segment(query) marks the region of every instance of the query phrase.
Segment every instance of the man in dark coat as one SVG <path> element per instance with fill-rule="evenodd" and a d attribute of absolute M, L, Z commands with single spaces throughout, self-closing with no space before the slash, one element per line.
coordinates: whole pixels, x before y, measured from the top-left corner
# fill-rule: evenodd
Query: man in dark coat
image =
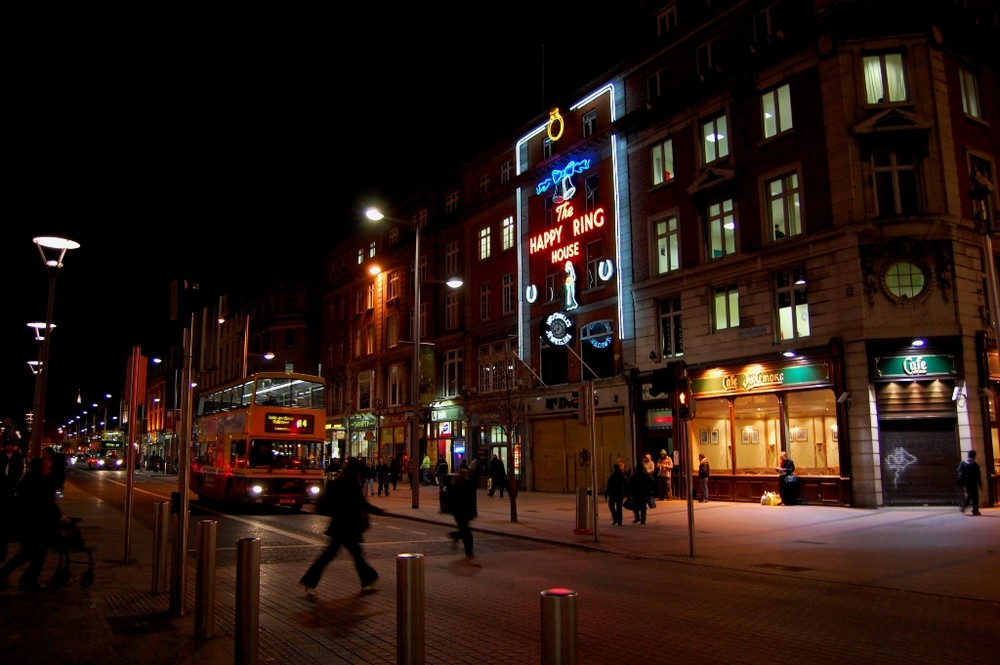
<path fill-rule="evenodd" d="M 470 560 L 474 558 L 473 539 L 470 523 L 477 515 L 477 495 L 475 486 L 470 477 L 469 470 L 466 466 L 462 466 L 452 484 L 448 486 L 447 491 L 450 509 L 459 529 L 448 533 L 453 541 L 453 547 L 456 547 L 459 540 L 463 543 L 466 558 Z"/>
<path fill-rule="evenodd" d="M 316 559 L 299 581 L 309 595 L 313 595 L 326 566 L 337 554 L 342 545 L 351 555 L 363 590 L 374 586 L 380 577 L 377 573 L 365 560 L 362 551 L 363 533 L 369 527 L 368 514 L 385 515 L 382 509 L 369 503 L 362 493 L 361 485 L 363 481 L 360 462 L 354 457 L 348 459 L 343 471 L 328 486 L 317 508 L 318 512 L 331 517 L 331 522 L 325 533 L 331 537 L 330 545 Z"/>
<path fill-rule="evenodd" d="M 495 491 L 499 490 L 501 499 L 503 498 L 505 489 L 507 488 L 507 480 L 505 466 L 498 456 L 494 454 L 489 466 L 489 470 L 491 481 L 491 487 L 488 493 L 488 497 L 493 497 Z"/>
<path fill-rule="evenodd" d="M 56 493 L 64 484 L 64 471 L 60 465 L 64 463 L 64 457 L 58 454 L 50 447 L 45 447 L 40 456 L 32 461 L 27 472 L 17 485 L 15 531 L 21 542 L 20 550 L 0 568 L 0 588 L 7 586 L 7 578 L 11 572 L 26 563 L 30 564 L 20 579 L 20 584 L 27 592 L 40 590 L 39 578 L 43 569 L 48 549 L 54 544 L 59 535 L 62 516 L 56 501 Z"/>
<path fill-rule="evenodd" d="M 958 475 L 964 489 L 965 496 L 963 497 L 961 511 L 964 513 L 967 508 L 971 506 L 973 516 L 980 516 L 980 507 L 979 490 L 983 485 L 980 467 L 976 461 L 976 450 L 969 450 L 967 454 L 967 459 L 962 461 L 958 469 Z"/>
<path fill-rule="evenodd" d="M 4 450 L 0 451 L 0 563 L 6 559 L 8 550 L 8 543 L 12 541 L 15 517 L 17 513 L 15 506 L 15 489 L 24 472 L 24 459 L 17 439 L 10 437 L 4 441 Z"/>

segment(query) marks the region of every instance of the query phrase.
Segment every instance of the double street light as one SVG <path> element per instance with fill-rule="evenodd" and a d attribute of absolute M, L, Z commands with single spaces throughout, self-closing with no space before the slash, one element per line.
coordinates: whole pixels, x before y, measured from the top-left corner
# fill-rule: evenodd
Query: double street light
<path fill-rule="evenodd" d="M 35 391 L 29 457 L 33 459 L 40 456 L 45 426 L 45 410 L 47 379 L 50 369 L 49 357 L 52 333 L 54 326 L 52 322 L 53 316 L 56 277 L 63 265 L 63 260 L 67 251 L 80 248 L 80 243 L 56 236 L 41 236 L 32 239 L 38 248 L 49 277 L 49 283 L 46 316 L 44 327 L 45 333 L 41 338 L 42 345 L 41 356 L 35 376 Z M 36 336 L 40 336 L 37 329 Z"/>
<path fill-rule="evenodd" d="M 411 423 L 410 450 L 409 454 L 410 466 L 411 504 L 414 509 L 419 508 L 420 467 L 419 450 L 419 436 L 422 430 L 420 398 L 420 382 L 421 368 L 420 341 L 422 336 L 421 323 L 421 285 L 420 272 L 421 250 L 421 225 L 416 222 L 386 216 L 376 208 L 372 207 L 365 210 L 365 216 L 370 220 L 376 222 L 386 220 L 414 229 L 415 236 L 413 273 L 414 295 L 413 324 L 413 365 L 411 375 L 411 396 L 413 412 Z M 456 288 L 463 283 L 456 279 L 448 282 L 449 287 Z"/>

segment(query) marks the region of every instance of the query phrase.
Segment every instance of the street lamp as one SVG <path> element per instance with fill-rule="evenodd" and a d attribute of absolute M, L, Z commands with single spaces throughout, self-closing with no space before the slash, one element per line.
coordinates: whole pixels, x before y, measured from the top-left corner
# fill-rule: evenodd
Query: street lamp
<path fill-rule="evenodd" d="M 49 277 L 49 284 L 45 325 L 46 333 L 43 338 L 40 363 L 36 376 L 33 415 L 33 425 L 31 433 L 30 452 L 29 457 L 33 459 L 40 456 L 45 425 L 45 409 L 47 377 L 50 370 L 50 350 L 56 277 L 63 265 L 62 261 L 67 251 L 79 248 L 80 244 L 74 241 L 59 237 L 49 236 L 40 236 L 32 239 L 38 248 Z"/>

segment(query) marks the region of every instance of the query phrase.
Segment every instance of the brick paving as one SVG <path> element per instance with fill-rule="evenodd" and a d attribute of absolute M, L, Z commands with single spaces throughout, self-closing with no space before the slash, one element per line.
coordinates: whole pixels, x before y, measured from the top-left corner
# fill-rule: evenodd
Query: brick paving
<path fill-rule="evenodd" d="M 441 528 L 454 525 L 449 516 L 438 513 L 434 488 L 421 488 L 421 508 L 412 509 L 409 491 L 402 487 L 390 497 L 371 498 L 394 515 L 375 519 L 377 527 L 398 529 L 400 543 L 425 542 L 425 661 L 429 663 L 540 663 L 540 593 L 557 585 L 577 591 L 577 663 L 663 662 L 696 657 L 701 663 L 894 662 L 921 663 L 997 661 L 996 626 L 1000 624 L 1000 510 L 988 507 L 978 519 L 959 514 L 958 508 L 858 509 L 804 506 L 766 507 L 755 504 L 660 502 L 643 526 L 612 527 L 606 509 L 600 511 L 596 534 L 576 534 L 576 496 L 521 492 L 516 523 L 511 523 L 508 499 L 479 495 L 479 517 L 474 523 L 479 561 L 472 566 L 448 547 Z M 62 506 L 65 514 L 82 517 L 88 545 L 95 549 L 95 584 L 84 589 L 76 577 L 63 589 L 27 595 L 15 588 L 0 592 L 0 611 L 5 629 L 0 649 L 4 662 L 122 665 L 240 663 L 234 635 L 236 571 L 231 554 L 218 556 L 214 634 L 207 639 L 195 639 L 194 558 L 189 565 L 186 613 L 170 616 L 167 594 L 151 594 L 152 532 L 135 521 L 130 529 L 132 562 L 122 564 L 123 518 L 121 511 L 83 492 L 69 480 Z M 395 545 L 371 542 L 365 552 L 382 577 L 376 591 L 361 592 L 348 556 L 342 553 L 328 568 L 314 598 L 305 595 L 295 582 L 322 545 L 321 539 L 261 564 L 258 664 L 396 663 L 397 602 Z M 656 647 L 663 636 L 670 640 L 669 658 Z M 500 535 L 519 538 L 519 547 L 505 547 Z"/>

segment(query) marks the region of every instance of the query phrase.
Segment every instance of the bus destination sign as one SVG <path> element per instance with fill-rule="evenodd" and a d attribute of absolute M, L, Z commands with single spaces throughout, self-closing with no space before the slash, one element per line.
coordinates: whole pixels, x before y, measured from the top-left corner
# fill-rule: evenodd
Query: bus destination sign
<path fill-rule="evenodd" d="M 301 414 L 296 415 L 279 413 L 265 413 L 265 432 L 272 433 L 284 433 L 311 434 L 314 432 L 314 416 Z"/>

